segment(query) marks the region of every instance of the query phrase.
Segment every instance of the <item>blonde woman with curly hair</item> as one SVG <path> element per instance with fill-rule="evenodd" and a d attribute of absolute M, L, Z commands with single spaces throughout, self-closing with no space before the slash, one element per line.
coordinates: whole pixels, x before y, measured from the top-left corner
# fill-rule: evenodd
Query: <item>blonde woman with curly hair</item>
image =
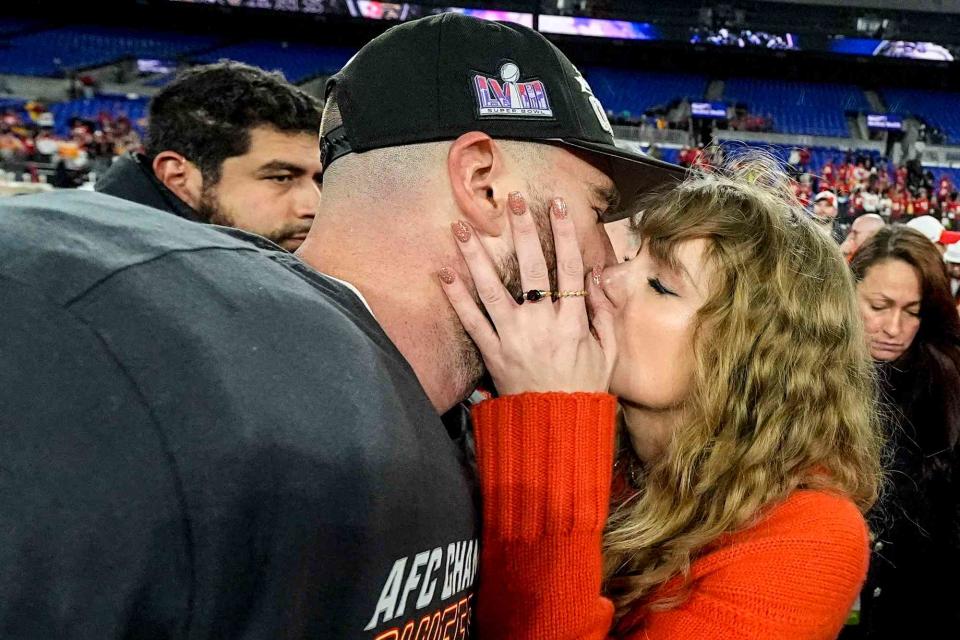
<path fill-rule="evenodd" d="M 641 244 L 636 258 L 583 279 L 571 220 L 560 205 L 552 208 L 558 270 L 555 290 L 517 304 L 503 289 L 480 244 L 473 238 L 458 244 L 488 314 L 484 317 L 461 278 L 442 285 L 484 357 L 501 397 L 477 405 L 474 414 L 484 519 L 476 624 L 479 638 L 577 638 L 814 640 L 837 637 L 866 575 L 869 538 L 863 515 L 878 498 L 882 441 L 875 417 L 875 384 L 857 307 L 853 280 L 837 246 L 815 228 L 788 190 L 785 176 L 765 161 L 740 161 L 735 169 L 694 175 L 670 192 L 649 198 L 634 226 Z M 525 290 L 549 290 L 543 256 L 526 207 L 515 206 L 512 222 Z"/>

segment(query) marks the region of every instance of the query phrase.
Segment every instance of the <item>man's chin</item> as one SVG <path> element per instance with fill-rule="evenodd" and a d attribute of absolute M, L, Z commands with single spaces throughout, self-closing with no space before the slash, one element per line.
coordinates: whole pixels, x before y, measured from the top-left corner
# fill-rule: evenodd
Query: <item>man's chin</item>
<path fill-rule="evenodd" d="M 296 251 L 303 243 L 307 237 L 307 233 L 285 238 L 276 242 L 279 246 L 292 253 Z"/>

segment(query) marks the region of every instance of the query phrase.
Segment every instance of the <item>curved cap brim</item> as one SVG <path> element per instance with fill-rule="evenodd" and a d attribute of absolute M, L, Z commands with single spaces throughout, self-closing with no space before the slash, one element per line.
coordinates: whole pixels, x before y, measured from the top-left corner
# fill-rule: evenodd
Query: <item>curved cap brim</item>
<path fill-rule="evenodd" d="M 683 167 L 608 144 L 566 138 L 557 140 L 558 144 L 601 157 L 609 168 L 609 176 L 620 192 L 621 204 L 616 210 L 607 213 L 603 218 L 603 222 L 611 222 L 625 218 L 637 213 L 634 205 L 641 195 L 652 190 L 679 183 L 686 176 L 686 171 Z"/>

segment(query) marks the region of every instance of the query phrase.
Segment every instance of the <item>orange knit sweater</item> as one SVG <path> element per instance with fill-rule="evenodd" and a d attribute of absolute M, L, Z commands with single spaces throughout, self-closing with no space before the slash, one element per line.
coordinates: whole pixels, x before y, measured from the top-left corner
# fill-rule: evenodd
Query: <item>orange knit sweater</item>
<path fill-rule="evenodd" d="M 866 575 L 869 551 L 866 524 L 851 500 L 823 492 L 798 490 L 782 503 L 769 509 L 755 527 L 730 535 L 691 565 L 692 593 L 679 608 L 663 612 L 630 611 L 613 630 L 613 605 L 601 595 L 601 536 L 609 504 L 614 442 L 615 399 L 610 395 L 546 393 L 511 396 L 481 403 L 473 410 L 484 520 L 476 619 L 478 638 L 524 640 L 628 638 L 639 640 L 821 640 L 836 638 Z"/>

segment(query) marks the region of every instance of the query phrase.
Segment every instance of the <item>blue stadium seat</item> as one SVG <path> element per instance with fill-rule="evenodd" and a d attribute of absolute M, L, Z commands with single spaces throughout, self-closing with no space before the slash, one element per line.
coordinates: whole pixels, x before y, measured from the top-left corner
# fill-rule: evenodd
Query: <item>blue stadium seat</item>
<path fill-rule="evenodd" d="M 663 161 L 668 162 L 674 164 L 678 164 L 679 160 L 680 149 L 668 148 L 660 148 L 660 157 Z"/>
<path fill-rule="evenodd" d="M 211 48 L 217 44 L 217 40 L 211 37 L 149 31 L 91 26 L 54 29 L 10 38 L 8 47 L 0 49 L 0 73 L 41 76 L 62 77 L 66 70 L 80 69 L 107 64 L 129 57 L 175 59 L 190 53 Z"/>
<path fill-rule="evenodd" d="M 773 131 L 790 134 L 848 137 L 849 132 L 844 111 L 871 111 L 870 105 L 862 91 L 853 85 L 807 83 L 745 78 L 731 78 L 725 82 L 724 99 L 728 102 L 741 102 L 746 104 L 752 114 L 773 116 Z"/>
<path fill-rule="evenodd" d="M 13 97 L 0 97 L 0 110 L 5 110 L 10 108 L 19 109 L 23 107 L 27 100 L 23 98 Z"/>
<path fill-rule="evenodd" d="M 192 58 L 195 62 L 215 62 L 221 59 L 235 60 L 273 71 L 277 70 L 282 72 L 289 82 L 298 83 L 319 75 L 331 75 L 341 69 L 357 50 L 353 49 L 329 47 L 261 41 L 256 41 L 231 45 L 211 51 Z"/>
<path fill-rule="evenodd" d="M 960 95 L 953 93 L 900 89 L 884 89 L 882 95 L 890 112 L 908 116 L 915 116 L 940 129 L 945 133 L 949 144 L 960 144 Z"/>
<path fill-rule="evenodd" d="M 4 17 L 0 19 L 0 36 L 9 36 L 40 27 L 41 23 L 35 20 L 8 17 Z"/>
<path fill-rule="evenodd" d="M 678 74 L 674 75 L 658 73 L 595 67 L 582 69 L 584 74 L 596 96 L 605 109 L 618 113 L 628 112 L 634 116 L 639 116 L 649 109 L 660 106 L 665 106 L 676 99 L 685 98 L 702 101 L 707 85 L 707 80 L 704 76 Z"/>

